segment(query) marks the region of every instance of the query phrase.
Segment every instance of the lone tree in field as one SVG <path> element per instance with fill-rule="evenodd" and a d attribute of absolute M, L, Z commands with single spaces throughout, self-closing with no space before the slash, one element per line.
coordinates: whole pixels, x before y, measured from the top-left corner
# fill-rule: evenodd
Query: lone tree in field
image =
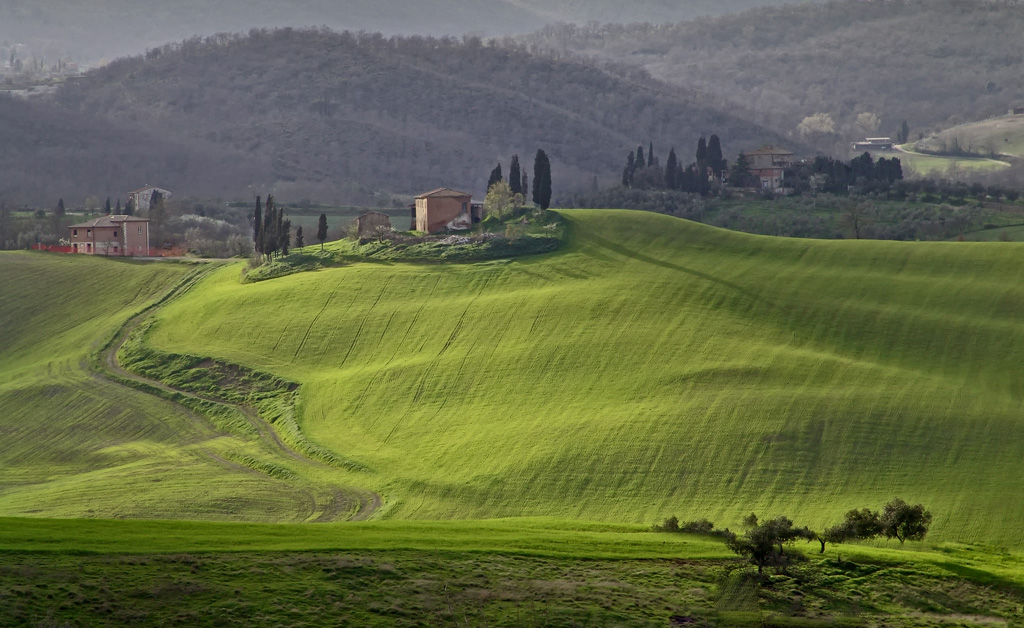
<path fill-rule="evenodd" d="M 550 162 L 546 154 L 542 149 L 538 149 L 535 159 L 534 167 L 533 186 L 533 201 L 543 210 L 547 210 L 550 206 L 552 192 L 551 185 L 551 169 Z"/>
<path fill-rule="evenodd" d="M 932 514 L 921 504 L 912 506 L 899 498 L 894 498 L 884 506 L 880 519 L 882 532 L 888 539 L 897 538 L 901 544 L 908 540 L 920 541 L 924 539 L 932 520 Z"/>
<path fill-rule="evenodd" d="M 328 228 L 326 215 L 322 213 L 319 218 L 316 239 L 321 243 L 321 251 L 324 250 L 323 246 L 325 241 L 327 238 L 327 232 Z"/>
<path fill-rule="evenodd" d="M 800 538 L 813 538 L 814 533 L 806 528 L 796 528 L 791 520 L 784 516 L 759 523 L 757 516 L 752 514 L 743 520 L 747 529 L 743 536 L 731 535 L 726 540 L 727 547 L 734 552 L 749 559 L 751 563 L 757 566 L 759 575 L 763 573 L 764 567 L 769 566 L 783 569 L 790 561 L 784 552 L 784 546 Z"/>
<path fill-rule="evenodd" d="M 840 544 L 848 541 L 873 539 L 882 533 L 882 526 L 879 513 L 866 508 L 860 510 L 854 509 L 847 512 L 842 522 L 826 529 L 821 534 L 815 535 L 821 546 L 821 554 L 825 551 L 826 543 Z"/>
<path fill-rule="evenodd" d="M 300 249 L 304 247 L 303 232 L 302 227 L 300 224 L 296 229 L 295 233 L 294 246 L 295 249 Z"/>

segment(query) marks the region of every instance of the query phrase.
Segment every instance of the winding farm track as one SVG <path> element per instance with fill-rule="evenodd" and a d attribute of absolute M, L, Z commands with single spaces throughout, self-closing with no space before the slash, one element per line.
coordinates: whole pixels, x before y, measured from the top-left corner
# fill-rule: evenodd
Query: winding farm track
<path fill-rule="evenodd" d="M 256 431 L 261 441 L 277 453 L 304 464 L 322 468 L 331 468 L 327 464 L 296 451 L 281 439 L 271 424 L 261 417 L 253 407 L 198 395 L 137 374 L 126 369 L 118 362 L 117 355 L 135 329 L 148 318 L 164 303 L 185 293 L 214 268 L 214 264 L 205 263 L 201 267 L 186 277 L 155 304 L 130 318 L 120 329 L 116 338 L 102 353 L 102 363 L 107 370 L 118 378 L 130 380 L 171 394 L 233 408 L 239 412 Z M 345 518 L 346 506 L 357 495 L 360 507 L 346 519 L 354 521 L 368 520 L 382 505 L 382 498 L 374 491 L 347 489 L 338 485 L 327 485 L 331 497 L 325 503 L 322 499 L 319 503 L 313 490 L 306 491 L 312 505 L 309 522 L 329 522 Z M 226 459 L 205 450 L 201 450 L 205 456 L 228 469 L 262 475 L 259 471 Z M 206 430 L 217 431 L 204 418 L 187 406 L 178 404 L 191 419 Z M 107 377 L 119 385 L 117 379 Z"/>

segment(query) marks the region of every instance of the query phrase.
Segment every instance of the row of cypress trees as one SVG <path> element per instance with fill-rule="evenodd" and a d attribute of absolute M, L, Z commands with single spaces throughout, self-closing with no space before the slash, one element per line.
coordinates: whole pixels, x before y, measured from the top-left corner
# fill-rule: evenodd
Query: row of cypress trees
<path fill-rule="evenodd" d="M 709 178 L 719 179 L 727 169 L 728 163 L 724 158 L 719 137 L 714 133 L 707 140 L 703 137 L 699 138 L 696 149 L 695 160 L 684 168 L 673 147 L 669 152 L 664 169 L 654 154 L 653 142 L 649 143 L 646 156 L 642 145 L 627 155 L 627 162 L 623 170 L 622 183 L 623 187 L 664 188 L 702 194 L 706 194 L 710 187 Z"/>
<path fill-rule="evenodd" d="M 552 192 L 550 160 L 543 149 L 538 149 L 534 162 L 533 187 L 532 201 L 546 211 L 550 206 Z M 513 195 L 519 194 L 526 199 L 529 189 L 527 172 L 520 164 L 518 154 L 512 156 L 509 169 L 508 184 Z M 495 184 L 505 180 L 500 162 L 490 173 L 487 186 L 488 191 Z"/>
<path fill-rule="evenodd" d="M 289 219 L 285 219 L 283 213 L 283 207 L 277 206 L 272 195 L 267 195 L 265 207 L 261 207 L 261 198 L 257 195 L 253 218 L 253 239 L 256 253 L 270 260 L 276 252 L 283 256 L 288 254 L 291 232 L 291 223 Z M 301 226 L 297 238 L 301 240 Z"/>

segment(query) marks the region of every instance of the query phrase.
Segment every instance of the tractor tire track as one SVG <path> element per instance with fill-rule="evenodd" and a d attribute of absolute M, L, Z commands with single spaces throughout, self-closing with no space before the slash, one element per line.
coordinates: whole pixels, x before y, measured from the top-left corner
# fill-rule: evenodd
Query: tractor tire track
<path fill-rule="evenodd" d="M 100 372 L 94 374 L 122 386 L 126 385 L 116 379 L 129 380 L 170 394 L 236 409 L 256 431 L 261 443 L 280 454 L 306 465 L 322 468 L 334 468 L 321 461 L 295 450 L 282 440 L 269 422 L 259 415 L 255 408 L 242 404 L 235 404 L 198 395 L 137 374 L 127 370 L 118 361 L 117 354 L 126 343 L 133 332 L 164 303 L 185 293 L 208 273 L 210 269 L 200 269 L 173 288 L 153 306 L 133 316 L 121 327 L 116 338 L 101 354 L 101 363 L 115 378 Z M 312 503 L 308 520 L 318 522 L 333 521 L 346 514 L 341 506 L 349 501 L 345 496 L 353 493 L 352 489 L 332 484 L 327 487 L 331 492 L 330 505 L 317 515 L 319 507 L 313 490 L 306 492 Z M 364 521 L 380 508 L 382 501 L 379 495 L 373 491 L 358 490 L 360 506 L 354 515 Z M 223 434 L 198 413 L 180 403 L 176 403 L 196 425 L 213 434 Z M 205 449 L 200 449 L 203 455 L 228 469 L 263 474 L 256 470 L 227 460 Z"/>

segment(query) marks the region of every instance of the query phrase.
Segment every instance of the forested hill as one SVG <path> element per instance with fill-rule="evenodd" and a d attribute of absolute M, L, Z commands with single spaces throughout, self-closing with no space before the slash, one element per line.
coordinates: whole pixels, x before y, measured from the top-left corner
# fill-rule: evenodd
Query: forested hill
<path fill-rule="evenodd" d="M 512 45 L 486 45 L 475 39 L 390 38 L 317 29 L 282 29 L 188 41 L 110 64 L 61 89 L 54 98 L 65 108 L 143 130 L 148 134 L 203 148 L 210 145 L 272 162 L 272 178 L 237 180 L 241 193 L 247 185 L 284 195 L 334 200 L 359 186 L 399 193 L 414 193 L 444 185 L 483 191 L 489 171 L 499 159 L 506 164 L 514 152 L 530 164 L 537 148 L 544 148 L 551 158 L 556 194 L 590 188 L 596 175 L 603 186 L 619 181 L 627 151 L 651 140 L 663 162 L 671 145 L 688 155 L 701 135 L 719 134 L 726 155 L 781 138 L 751 123 L 701 103 L 684 90 L 651 79 L 640 71 L 598 67 L 594 63 L 561 55 L 535 55 Z M 188 193 L 200 196 L 209 191 L 201 185 Z M 175 172 L 161 179 L 174 186 Z"/>
<path fill-rule="evenodd" d="M 70 111 L 36 99 L 31 102 L 0 94 L 0 202 L 28 203 L 50 209 L 61 196 L 70 204 L 77 205 L 90 196 L 100 199 L 123 197 L 125 192 L 146 183 L 174 186 L 178 189 L 202 189 L 217 196 L 237 194 L 237 183 L 270 176 L 270 165 L 268 156 L 240 154 L 205 142 L 182 142 L 75 111 Z"/>
<path fill-rule="evenodd" d="M 864 135 L 894 136 L 903 118 L 909 122 L 912 139 L 936 126 L 1005 113 L 1011 104 L 1024 105 L 1024 79 L 1021 70 L 1024 57 L 1024 4 L 1017 2 L 982 2 L 971 0 L 848 1 L 823 4 L 754 9 L 737 15 L 670 25 L 594 26 L 588 27 L 556 26 L 525 39 L 532 44 L 640 65 L 659 78 L 703 91 L 783 133 L 803 133 L 825 150 Z M 799 127 L 805 117 L 824 114 Z"/>
<path fill-rule="evenodd" d="M 781 3 L 777 0 L 634 0 L 624 3 L 617 0 L 290 0 L 286 2 L 267 0 L 91 0 L 5 0 L 0 3 L 0 42 L 26 43 L 50 60 L 63 55 L 86 60 L 135 54 L 163 44 L 196 35 L 246 31 L 253 27 L 267 27 L 324 25 L 336 29 L 379 31 L 390 34 L 457 35 L 474 32 L 487 36 L 529 32 L 553 22 L 668 22 L 689 19 L 702 15 L 718 15 L 755 6 Z"/>

